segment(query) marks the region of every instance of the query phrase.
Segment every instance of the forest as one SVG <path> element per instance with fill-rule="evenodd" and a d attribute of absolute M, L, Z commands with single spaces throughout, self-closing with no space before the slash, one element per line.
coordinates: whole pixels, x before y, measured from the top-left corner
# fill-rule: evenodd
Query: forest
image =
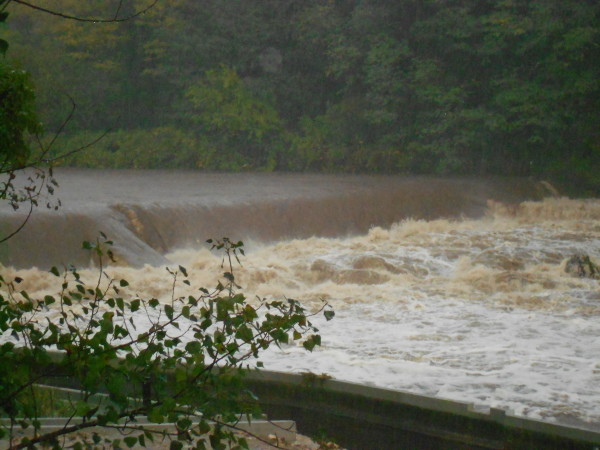
<path fill-rule="evenodd" d="M 28 71 L 35 86 L 37 113 L 48 140 L 60 128 L 74 101 L 77 109 L 53 148 L 56 155 L 81 147 L 103 135 L 96 144 L 59 162 L 64 165 L 104 168 L 190 168 L 227 171 L 258 170 L 541 177 L 591 195 L 600 194 L 600 2 L 591 0 L 314 0 L 173 0 L 161 1 L 135 20 L 108 23 L 67 20 L 14 4 L 2 33 L 11 44 L 3 63 Z M 149 0 L 112 1 L 46 0 L 43 6 L 84 18 L 109 16 L 118 6 L 122 14 L 142 10 Z"/>

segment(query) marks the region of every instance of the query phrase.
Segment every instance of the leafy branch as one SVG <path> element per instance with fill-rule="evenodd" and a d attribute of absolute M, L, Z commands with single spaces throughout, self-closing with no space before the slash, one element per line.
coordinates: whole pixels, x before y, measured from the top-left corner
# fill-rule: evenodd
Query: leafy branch
<path fill-rule="evenodd" d="M 55 266 L 50 270 L 61 282 L 57 296 L 46 295 L 43 299 L 34 299 L 18 287 L 22 279 L 0 280 L 5 292 L 0 298 L 0 356 L 5 363 L 0 369 L 0 413 L 11 418 L 11 426 L 0 429 L 0 436 L 9 436 L 12 448 L 28 448 L 40 443 L 54 444 L 59 437 L 96 426 L 141 431 L 139 435 L 125 438 L 126 445 L 143 444 L 155 433 L 138 420 L 142 418 L 153 424 L 171 422 L 177 425 L 176 435 L 163 429 L 161 435 L 179 443 L 197 441 L 207 434 L 216 449 L 224 439 L 243 447 L 245 442 L 233 434 L 241 416 L 251 417 L 258 412 L 257 399 L 243 384 L 244 374 L 253 367 L 250 363 L 271 346 L 297 342 L 310 352 L 322 342 L 309 318 L 322 313 L 328 320 L 334 315 L 326 303 L 317 313 L 309 314 L 296 300 L 248 302 L 236 283 L 233 265 L 243 253 L 243 243 L 224 239 L 211 242 L 215 250 L 222 251 L 226 270 L 214 289 L 192 289 L 186 268 L 168 269 L 174 281 L 169 299 L 139 299 L 126 280 L 113 278 L 106 272 L 104 260 L 110 257 L 110 241 L 103 234 L 96 241 L 83 244 L 99 261 L 98 276 L 94 284 L 88 285 L 73 266 L 60 271 Z M 71 405 L 70 420 L 59 430 L 47 434 L 41 430 L 38 404 L 34 387 L 49 376 L 65 376 L 79 383 L 81 398 Z M 14 424 L 33 426 L 33 435 L 17 441 Z M 176 295 L 180 286 L 199 294 Z M 108 394 L 106 400 L 93 400 L 95 395 L 103 392 Z"/>

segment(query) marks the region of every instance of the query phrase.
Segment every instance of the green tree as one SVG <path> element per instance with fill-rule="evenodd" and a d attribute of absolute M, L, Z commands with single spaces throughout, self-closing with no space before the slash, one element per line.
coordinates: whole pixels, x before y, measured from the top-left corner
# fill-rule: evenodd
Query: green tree
<path fill-rule="evenodd" d="M 186 96 L 194 108 L 194 115 L 190 118 L 198 127 L 203 142 L 197 165 L 223 169 L 236 170 L 242 168 L 274 168 L 277 164 L 277 138 L 282 126 L 276 110 L 269 102 L 252 94 L 237 73 L 232 69 L 224 67 L 218 70 L 207 71 L 204 79 L 192 86 L 186 92 Z"/>
<path fill-rule="evenodd" d="M 132 130 L 132 134 L 163 127 L 201 130 L 202 167 L 366 171 L 550 176 L 597 190 L 598 176 L 589 168 L 598 165 L 599 5 L 592 1 L 420 1 L 364 0 L 360 2 L 319 0 L 270 0 L 262 2 L 178 0 L 160 3 L 133 24 L 94 25 L 93 32 L 81 32 L 82 23 L 66 23 L 22 9 L 9 35 L 24 65 L 31 71 L 40 89 L 40 116 L 51 128 L 59 125 L 61 101 L 48 93 L 73 88 L 80 113 L 72 124 L 78 135 L 111 127 Z M 245 105 L 263 103 L 259 114 L 277 116 L 277 125 L 259 139 L 247 131 L 239 133 L 220 125 L 220 131 L 196 120 L 207 105 L 193 104 L 194 92 L 211 84 L 206 74 L 219 73 L 224 66 L 235 73 L 243 85 Z M 49 6 L 66 5 L 85 15 L 98 11 L 102 2 L 51 1 Z M 127 3 L 130 8 L 144 6 L 143 0 Z M 221 161 L 215 154 L 228 156 Z"/>
<path fill-rule="evenodd" d="M 0 63 L 0 158 L 1 162 L 0 171 L 5 172 L 12 169 L 25 166 L 30 156 L 30 147 L 28 143 L 28 134 L 33 135 L 41 132 L 42 128 L 35 112 L 35 96 L 33 87 L 28 72 L 8 66 L 3 59 Z"/>

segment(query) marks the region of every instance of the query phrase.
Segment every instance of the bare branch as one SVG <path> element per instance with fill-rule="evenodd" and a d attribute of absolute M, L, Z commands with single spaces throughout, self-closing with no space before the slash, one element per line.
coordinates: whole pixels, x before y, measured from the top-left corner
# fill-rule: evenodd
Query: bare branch
<path fill-rule="evenodd" d="M 52 138 L 49 144 L 45 145 L 41 142 L 39 135 L 36 136 L 41 153 L 34 160 L 20 166 L 10 168 L 10 170 L 5 171 L 0 167 L 0 173 L 14 172 L 30 168 L 35 168 L 39 162 L 40 163 L 50 164 L 56 161 L 80 152 L 94 145 L 105 137 L 112 129 L 108 129 L 95 139 L 82 146 L 72 150 L 67 151 L 51 158 L 45 158 L 52 148 L 57 140 L 74 116 L 77 105 L 72 97 L 67 94 L 68 97 L 71 103 L 71 108 L 66 118 L 65 118 Z"/>
<path fill-rule="evenodd" d="M 42 153 L 39 158 L 41 161 L 48 152 L 49 152 L 57 139 L 64 130 L 67 125 L 72 119 L 76 110 L 77 106 L 73 98 L 68 94 L 67 95 L 71 103 L 71 109 L 66 117 L 61 124 L 58 130 L 57 130 L 49 144 L 44 148 L 42 146 Z"/>
<path fill-rule="evenodd" d="M 80 152 L 94 145 L 105 137 L 109 133 L 113 130 L 112 129 L 108 129 L 103 132 L 100 136 L 86 144 L 73 150 L 68 151 L 57 156 L 49 159 L 44 160 L 45 163 L 50 163 L 58 160 L 72 155 Z"/>
<path fill-rule="evenodd" d="M 34 203 L 30 201 L 30 205 L 28 213 L 20 225 L 12 232 L 6 236 L 5 236 L 0 239 L 0 243 L 2 243 L 10 239 L 21 231 L 28 222 L 31 216 L 33 211 Z"/>
<path fill-rule="evenodd" d="M 2 243 L 6 241 L 14 236 L 22 230 L 29 220 L 32 214 L 34 206 L 36 206 L 36 200 L 40 195 L 43 188 L 46 183 L 46 179 L 47 178 L 43 177 L 39 185 L 32 191 L 26 188 L 25 191 L 27 194 L 27 199 L 17 200 L 20 202 L 29 202 L 29 210 L 26 216 L 20 225 L 12 232 L 8 235 L 1 238 L 0 243 Z M 6 192 L 10 189 L 9 185 L 10 181 L 6 185 L 4 193 L 3 192 L 2 196 L 6 195 Z M 10 170 L 9 176 L 14 172 Z"/>
<path fill-rule="evenodd" d="M 115 12 L 114 20 L 117 20 L 121 9 L 122 8 L 123 0 L 120 0 L 119 3 L 119 4 Z"/>
<path fill-rule="evenodd" d="M 12 0 L 13 3 L 25 6 L 35 10 L 66 19 L 82 22 L 97 23 L 116 23 L 128 21 L 144 14 L 154 7 L 158 2 L 160 0 L 155 0 L 145 8 L 134 13 L 134 14 L 121 18 L 117 18 L 121 8 L 122 1 L 120 2 L 115 15 L 113 18 L 86 18 L 75 16 L 57 11 L 51 10 L 28 2 L 24 0 Z"/>

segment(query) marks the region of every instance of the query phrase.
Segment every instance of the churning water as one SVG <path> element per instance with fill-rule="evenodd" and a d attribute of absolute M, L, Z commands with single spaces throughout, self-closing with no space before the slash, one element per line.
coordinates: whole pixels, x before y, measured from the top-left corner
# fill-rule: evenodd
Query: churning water
<path fill-rule="evenodd" d="M 114 276 L 128 279 L 140 297 L 169 297 L 171 285 L 163 264 L 187 267 L 193 285 L 213 287 L 221 271 L 219 257 L 200 244 L 207 238 L 226 235 L 246 240 L 246 255 L 235 277 L 248 297 L 295 298 L 316 311 L 324 299 L 333 306 L 337 316 L 331 322 L 319 324 L 324 346 L 310 354 L 294 346 L 268 352 L 262 359 L 268 369 L 298 372 L 327 373 L 335 378 L 512 410 L 515 414 L 596 428 L 600 425 L 600 281 L 565 274 L 565 261 L 575 253 L 586 253 L 597 260 L 600 255 L 600 200 L 543 199 L 552 189 L 526 180 L 451 180 L 419 178 L 297 175 L 231 175 L 160 172 L 65 171 L 57 176 L 64 186 L 60 196 L 65 208 L 58 213 L 39 212 L 20 239 L 1 250 L 5 264 L 20 267 L 3 269 L 5 275 L 24 277 L 23 288 L 38 295 L 56 292 L 55 278 L 46 272 L 51 260 L 88 263 L 71 240 L 93 237 L 99 229 L 115 240 L 120 264 L 108 270 Z M 10 213 L 5 212 L 4 227 L 10 227 Z M 93 268 L 83 272 L 93 277 Z"/>

